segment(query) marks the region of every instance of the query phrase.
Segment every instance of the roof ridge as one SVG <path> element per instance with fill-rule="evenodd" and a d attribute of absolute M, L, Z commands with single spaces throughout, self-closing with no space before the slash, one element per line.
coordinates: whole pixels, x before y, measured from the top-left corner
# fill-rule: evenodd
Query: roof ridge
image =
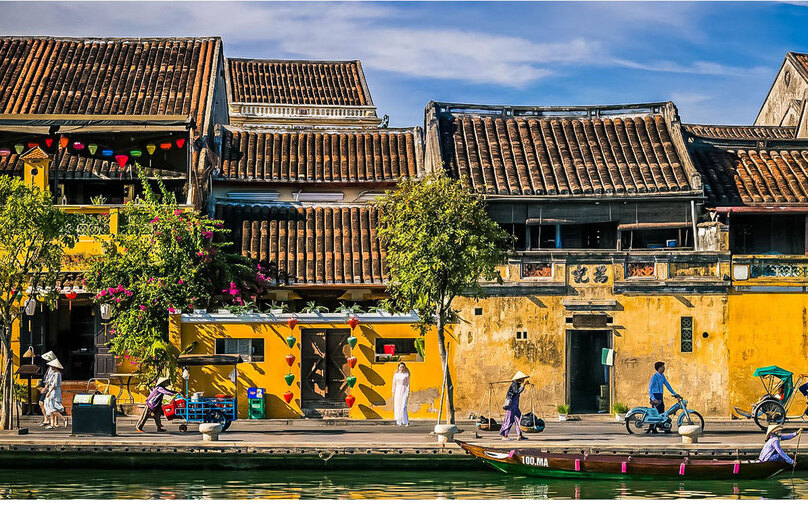
<path fill-rule="evenodd" d="M 336 127 L 308 127 L 302 128 L 294 126 L 274 125 L 258 125 L 254 126 L 250 125 L 224 125 L 223 123 L 222 128 L 229 131 L 234 131 L 254 133 L 327 133 L 331 134 L 340 133 L 352 134 L 359 133 L 382 133 L 386 132 L 399 133 L 411 133 L 415 130 L 422 126 L 416 125 L 405 127 L 393 127 L 389 128 L 369 127 L 352 128 Z"/>
<path fill-rule="evenodd" d="M 439 109 L 445 109 L 452 114 L 464 114 L 464 110 L 470 110 L 465 115 L 496 115 L 513 117 L 554 118 L 579 118 L 600 117 L 603 112 L 617 111 L 604 115 L 613 116 L 665 115 L 665 108 L 676 106 L 672 101 L 614 104 L 584 105 L 555 105 L 551 106 L 531 105 L 495 105 L 432 101 L 431 105 Z M 587 114 L 575 114 L 583 112 Z"/>
<path fill-rule="evenodd" d="M 273 58 L 257 58 L 235 57 L 228 57 L 225 59 L 229 62 L 230 61 L 274 62 L 295 63 L 321 63 L 325 64 L 332 63 L 358 63 L 360 59 L 338 60 L 326 60 L 304 59 L 295 59 Z"/>
<path fill-rule="evenodd" d="M 153 41 L 176 40 L 222 40 L 222 36 L 175 36 L 153 37 L 113 37 L 91 36 L 82 37 L 66 36 L 36 35 L 1 35 L 0 39 L 31 40 L 35 39 L 40 40 L 63 40 L 78 41 L 82 40 L 87 41 L 97 41 L 101 42 L 108 41 Z"/>

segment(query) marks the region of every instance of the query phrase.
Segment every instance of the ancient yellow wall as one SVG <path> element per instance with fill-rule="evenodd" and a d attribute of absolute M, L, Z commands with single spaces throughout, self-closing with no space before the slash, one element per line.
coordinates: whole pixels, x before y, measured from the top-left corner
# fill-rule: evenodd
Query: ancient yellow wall
<path fill-rule="evenodd" d="M 239 417 L 247 417 L 246 388 L 251 387 L 266 388 L 267 418 L 297 418 L 302 416 L 301 401 L 301 330 L 314 328 L 335 329 L 346 329 L 348 324 L 298 324 L 292 331 L 285 323 L 199 322 L 179 322 L 179 317 L 173 317 L 171 323 L 172 340 L 180 349 L 198 340 L 194 354 L 214 354 L 216 338 L 264 338 L 265 360 L 259 363 L 246 363 L 238 365 Z M 357 357 L 357 364 L 351 373 L 359 379 L 350 392 L 357 399 L 350 411 L 350 417 L 357 419 L 390 419 L 394 418 L 391 382 L 398 362 L 374 363 L 374 340 L 379 337 L 418 337 L 418 332 L 409 324 L 372 323 L 358 325 L 352 334 L 359 340 L 352 354 Z M 411 374 L 409 405 L 409 416 L 413 419 L 437 418 L 442 377 L 436 334 L 433 330 L 425 336 L 425 357 L 423 362 L 406 362 Z M 219 393 L 233 393 L 235 387 L 228 377 L 233 367 L 190 367 L 190 391 L 202 391 L 207 395 Z M 291 353 L 296 357 L 292 370 L 296 380 L 288 387 L 283 377 L 289 370 L 284 357 Z M 297 340 L 291 350 L 285 340 L 291 333 Z M 288 405 L 283 398 L 285 391 L 292 391 L 294 398 Z M 454 345 L 450 343 L 449 348 L 451 356 Z"/>
<path fill-rule="evenodd" d="M 727 385 L 730 404 L 748 411 L 751 404 L 759 399 L 764 390 L 759 378 L 751 376 L 755 368 L 773 365 L 793 372 L 795 381 L 801 373 L 808 373 L 808 293 L 734 293 L 729 296 L 729 373 Z M 789 414 L 799 416 L 805 408 L 805 398 L 797 392 Z"/>
<path fill-rule="evenodd" d="M 788 126 L 795 126 L 799 120 L 798 111 L 793 108 L 791 101 L 804 99 L 808 90 L 808 83 L 790 61 L 786 60 L 782 68 L 775 78 L 770 92 L 763 104 L 755 121 L 755 125 Z M 786 73 L 790 75 L 786 85 Z"/>

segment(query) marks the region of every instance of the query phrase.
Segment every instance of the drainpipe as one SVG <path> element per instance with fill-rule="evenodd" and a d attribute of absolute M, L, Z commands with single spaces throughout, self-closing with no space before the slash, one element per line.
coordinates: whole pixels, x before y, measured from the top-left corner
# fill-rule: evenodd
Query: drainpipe
<path fill-rule="evenodd" d="M 691 214 L 693 234 L 694 248 L 695 252 L 699 250 L 698 238 L 697 233 L 697 224 L 695 208 L 695 203 L 692 199 L 690 203 L 691 209 Z"/>
<path fill-rule="evenodd" d="M 556 223 L 555 228 L 555 248 L 560 249 L 558 248 L 562 248 L 561 239 L 561 225 Z"/>

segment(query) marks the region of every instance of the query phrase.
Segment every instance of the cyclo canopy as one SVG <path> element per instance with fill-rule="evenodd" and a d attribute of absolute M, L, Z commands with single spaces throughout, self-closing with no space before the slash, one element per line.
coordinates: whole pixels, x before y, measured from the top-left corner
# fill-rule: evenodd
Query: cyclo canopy
<path fill-rule="evenodd" d="M 753 376 L 762 378 L 767 376 L 774 377 L 782 381 L 783 389 L 783 401 L 789 398 L 794 388 L 793 383 L 793 373 L 791 372 L 776 366 L 769 366 L 767 367 L 758 368 L 754 371 Z"/>

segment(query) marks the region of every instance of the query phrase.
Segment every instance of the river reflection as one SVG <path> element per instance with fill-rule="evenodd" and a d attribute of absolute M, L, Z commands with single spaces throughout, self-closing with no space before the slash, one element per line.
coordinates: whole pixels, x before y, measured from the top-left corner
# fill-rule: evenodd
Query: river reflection
<path fill-rule="evenodd" d="M 321 472 L 317 471 L 163 471 L 57 470 L 53 469 L 37 477 L 29 471 L 3 470 L 3 478 L 0 484 L 0 499 L 310 499 L 505 499 L 509 498 L 538 499 L 706 498 L 764 498 L 775 499 L 808 498 L 808 474 L 799 473 L 792 479 L 735 482 L 727 481 L 602 481 L 548 480 L 525 477 L 514 477 L 492 471 L 451 472 L 379 471 L 358 470 Z"/>

